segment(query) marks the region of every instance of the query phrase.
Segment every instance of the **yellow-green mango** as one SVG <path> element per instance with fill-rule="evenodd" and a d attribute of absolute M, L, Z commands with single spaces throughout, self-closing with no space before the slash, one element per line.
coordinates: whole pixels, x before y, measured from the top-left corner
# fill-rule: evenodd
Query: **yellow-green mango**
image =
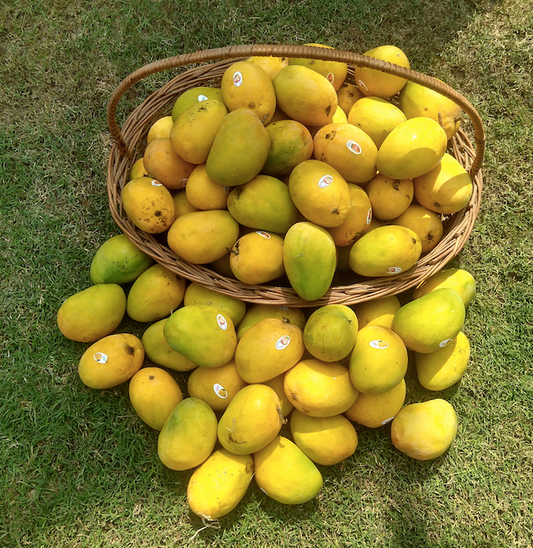
<path fill-rule="evenodd" d="M 379 277 L 394 276 L 409 269 L 415 265 L 421 254 L 422 245 L 419 236 L 412 230 L 401 226 L 393 225 L 385 225 L 369 231 L 356 241 L 351 248 L 349 259 L 350 268 L 359 275 L 369 277 Z"/>
<path fill-rule="evenodd" d="M 121 285 L 108 283 L 109 284 L 97 284 L 72 295 L 65 300 L 57 311 L 57 322 L 60 332 L 68 339 L 79 342 L 92 343 L 112 333 L 120 324 L 126 312 L 126 295 Z"/>
<path fill-rule="evenodd" d="M 214 100 L 207 100 L 195 104 L 186 109 L 173 124 L 169 137 L 173 149 L 184 161 L 194 164 L 200 164 L 205 163 L 214 140 L 217 131 L 228 112 L 227 108 L 222 101 Z"/>
<path fill-rule="evenodd" d="M 90 276 L 93 284 L 104 283 L 111 283 L 122 284 L 132 282 L 154 262 L 150 256 L 141 250 L 124 234 L 120 234 L 110 238 L 101 245 L 96 252 L 91 263 L 90 270 Z"/>
<path fill-rule="evenodd" d="M 423 402 L 410 404 L 402 408 L 395 417 L 391 425 L 391 439 L 394 446 L 399 450 L 412 458 L 423 461 L 433 459 L 443 454 L 450 446 L 455 438 L 458 425 L 457 415 L 453 407 L 448 401 L 438 398 Z"/>
<path fill-rule="evenodd" d="M 303 331 L 306 320 L 305 314 L 301 308 L 258 303 L 250 306 L 247 311 L 243 319 L 237 327 L 237 334 L 239 341 L 248 329 L 260 321 L 267 318 L 277 318 L 297 326 Z"/>
<path fill-rule="evenodd" d="M 424 296 L 403 305 L 394 316 L 392 328 L 402 339 L 408 349 L 421 353 L 430 353 L 444 347 L 453 341 L 462 328 L 465 320 L 465 307 L 461 296 L 453 289 L 447 287 L 433 290 Z"/>
<path fill-rule="evenodd" d="M 470 304 L 474 297 L 476 292 L 476 283 L 474 277 L 466 270 L 458 268 L 444 268 L 426 279 L 413 289 L 413 299 L 417 299 L 438 288 L 448 287 L 457 291 L 461 297 L 466 308 Z"/>
<path fill-rule="evenodd" d="M 401 303 L 396 295 L 391 295 L 386 297 L 375 299 L 358 304 L 355 308 L 355 312 L 359 322 L 359 330 L 367 325 L 380 325 L 386 327 L 391 328 L 393 319 L 395 314 L 401 307 Z"/>
<path fill-rule="evenodd" d="M 295 325 L 276 318 L 267 318 L 250 327 L 238 342 L 235 354 L 235 360 L 238 373 L 247 383 L 262 383 L 282 374 L 292 367 L 302 358 L 304 351 L 304 345 L 302 331 Z"/>
<path fill-rule="evenodd" d="M 166 421 L 158 436 L 158 456 L 162 463 L 170 469 L 181 471 L 194 468 L 206 460 L 212 453 L 217 440 L 217 419 L 215 414 L 208 404 L 197 398 L 189 397 L 182 400 L 173 410 Z"/>
<path fill-rule="evenodd" d="M 380 146 L 377 156 L 377 169 L 381 174 L 394 179 L 405 179 L 418 177 L 428 172 L 437 166 L 446 151 L 447 143 L 446 133 L 435 120 L 425 117 L 415 117 L 402 122 L 391 131 Z"/>
<path fill-rule="evenodd" d="M 152 322 L 169 316 L 182 303 L 187 281 L 159 264 L 155 264 L 143 272 L 135 281 L 131 287 L 127 299 L 127 313 L 130 318 L 139 322 Z"/>
<path fill-rule="evenodd" d="M 262 122 L 252 110 L 245 108 L 240 108 L 230 112 L 224 119 L 217 132 L 206 162 L 206 172 L 216 182 L 224 186 L 237 186 L 247 182 L 260 173 L 267 158 L 270 146 L 270 139 Z"/>
<path fill-rule="evenodd" d="M 303 338 L 306 350 L 314 357 L 323 361 L 330 362 L 338 361 L 347 357 L 355 345 L 358 329 L 358 320 L 354 311 L 346 305 L 330 304 L 318 308 L 308 317 L 303 333 Z"/>
<path fill-rule="evenodd" d="M 220 419 L 218 426 L 218 440 L 225 449 L 232 453 L 242 455 L 255 453 L 265 447 L 279 434 L 283 420 L 280 401 L 275 391 L 269 386 L 262 384 L 250 384 L 241 389 L 233 398 Z"/>
<path fill-rule="evenodd" d="M 165 324 L 163 332 L 166 340 L 171 347 L 199 366 L 208 367 L 218 367 L 228 362 L 233 358 L 237 344 L 237 338 L 235 328 L 230 316 L 209 305 L 189 305 L 181 308 L 172 313 Z"/>
<path fill-rule="evenodd" d="M 292 200 L 287 185 L 277 178 L 267 175 L 258 175 L 250 181 L 233 189 L 228 195 L 227 204 L 228 211 L 237 222 L 246 227 L 278 234 L 284 234 L 296 222 L 302 217 Z"/>
<path fill-rule="evenodd" d="M 267 446 L 253 455 L 255 471 L 255 480 L 260 489 L 269 497 L 280 503 L 289 505 L 302 504 L 309 501 L 315 497 L 321 489 L 323 482 L 321 473 L 313 462 L 296 444 L 286 437 L 279 435 L 272 440 Z"/>
<path fill-rule="evenodd" d="M 294 407 L 287 397 L 284 390 L 284 380 L 285 372 L 271 379 L 268 380 L 262 383 L 272 388 L 276 393 L 280 401 L 281 406 L 282 416 L 286 419 L 292 411 L 293 411 Z"/>
<path fill-rule="evenodd" d="M 351 422 L 341 414 L 330 417 L 313 417 L 305 414 L 295 409 L 292 413 L 290 419 L 290 428 L 292 436 L 297 446 L 315 463 L 328 466 L 339 463 L 354 454 L 358 444 L 357 432 Z"/>
<path fill-rule="evenodd" d="M 467 367 L 470 356 L 470 347 L 468 339 L 465 334 L 461 331 L 450 344 L 433 352 L 426 354 L 414 353 L 417 374 L 419 382 L 425 389 L 433 391 L 441 391 L 451 386 L 459 381 L 463 375 Z"/>
<path fill-rule="evenodd" d="M 308 221 L 300 221 L 291 226 L 284 237 L 283 259 L 285 271 L 292 287 L 301 298 L 307 301 L 314 301 L 322 297 L 329 289 L 335 272 L 337 256 L 335 243 L 332 237 L 326 229 Z"/>
<path fill-rule="evenodd" d="M 235 455 L 222 448 L 218 448 L 193 473 L 189 480 L 187 488 L 187 500 L 190 510 L 205 520 L 216 520 L 230 513 L 243 498 L 253 477 L 254 471 L 253 457 L 249 455 Z"/>
<path fill-rule="evenodd" d="M 222 91 L 218 88 L 207 86 L 196 86 L 185 91 L 177 98 L 174 104 L 171 115 L 174 121 L 188 108 L 197 103 L 210 100 L 215 100 L 222 101 Z"/>

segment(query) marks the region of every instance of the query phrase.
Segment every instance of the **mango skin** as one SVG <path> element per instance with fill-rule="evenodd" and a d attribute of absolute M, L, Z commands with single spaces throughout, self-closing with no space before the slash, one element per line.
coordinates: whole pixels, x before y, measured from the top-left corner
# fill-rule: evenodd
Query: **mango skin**
<path fill-rule="evenodd" d="M 277 318 L 297 326 L 303 331 L 306 320 L 306 316 L 302 309 L 293 307 L 289 307 L 266 304 L 259 303 L 249 307 L 245 315 L 237 327 L 237 334 L 239 341 L 246 331 L 261 320 L 268 318 Z"/>
<path fill-rule="evenodd" d="M 356 306 L 355 310 L 359 323 L 359 330 L 367 325 L 380 325 L 384 327 L 391 328 L 393 319 L 396 312 L 400 309 L 401 305 L 397 296 L 393 295 L 364 302 Z"/>
<path fill-rule="evenodd" d="M 190 508 L 194 513 L 203 519 L 210 520 L 216 520 L 228 514 L 237 506 L 244 496 L 253 477 L 254 471 L 253 457 L 249 455 L 235 455 L 222 448 L 218 448 L 193 473 L 189 480 L 187 488 L 187 501 Z"/>
<path fill-rule="evenodd" d="M 268 496 L 280 503 L 289 505 L 302 504 L 311 500 L 316 496 L 322 487 L 323 481 L 322 475 L 316 466 L 295 443 L 280 434 L 264 448 L 253 455 L 255 470 L 255 480 L 260 489 Z"/>
<path fill-rule="evenodd" d="M 476 282 L 473 276 L 466 270 L 458 268 L 445 268 L 426 279 L 413 290 L 413 299 L 417 299 L 438 288 L 448 287 L 457 291 L 461 297 L 466 308 L 471 303 L 476 293 Z"/>
<path fill-rule="evenodd" d="M 462 328 L 465 320 L 465 307 L 461 296 L 454 290 L 450 288 L 439 288 L 420 298 L 403 305 L 395 315 L 392 325 L 392 330 L 400 336 L 408 349 L 421 353 L 430 353 L 438 350 L 453 341 Z"/>
<path fill-rule="evenodd" d="M 196 86 L 198 87 L 191 88 L 185 91 L 177 98 L 172 110 L 171 116 L 172 116 L 174 123 L 183 112 L 188 108 L 197 103 L 209 100 L 215 100 L 222 101 L 222 94 L 220 88 L 217 88 L 209 86 Z"/>

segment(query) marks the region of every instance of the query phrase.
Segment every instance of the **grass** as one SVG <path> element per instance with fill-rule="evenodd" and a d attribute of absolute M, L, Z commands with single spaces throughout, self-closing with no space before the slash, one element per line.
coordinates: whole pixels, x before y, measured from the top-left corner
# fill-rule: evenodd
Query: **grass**
<path fill-rule="evenodd" d="M 0 310 L 0 469 L 0 547 L 89 547 L 243 546 L 434 547 L 528 547 L 533 533 L 531 485 L 533 481 L 533 384 L 531 350 L 533 339 L 532 194 L 532 133 L 533 5 L 531 0 L 461 2 L 416 0 L 351 2 L 267 0 L 262 2 L 158 1 L 5 0 L 0 7 L 0 226 Z M 75 368 L 85 346 L 65 339 L 56 328 L 55 317 L 62 300 L 90 284 L 89 266 L 97 247 L 117 231 L 109 213 L 105 191 L 106 164 L 110 146 L 104 110 L 111 93 L 123 78 L 146 63 L 180 53 L 233 44 L 319 42 L 361 53 L 379 44 L 394 43 L 406 52 L 414 69 L 439 77 L 463 93 L 481 114 L 487 134 L 482 208 L 471 238 L 453 263 L 473 273 L 479 293 L 469 309 L 465 330 L 472 344 L 472 358 L 461 384 L 440 394 L 452 402 L 460 419 L 458 437 L 446 455 L 429 463 L 410 460 L 392 448 L 387 426 L 377 432 L 359 427 L 359 446 L 354 456 L 339 465 L 321 468 L 325 485 L 316 499 L 300 507 L 283 507 L 268 499 L 253 483 L 238 508 L 221 521 L 219 529 L 207 528 L 188 510 L 185 495 L 189 473 L 167 471 L 156 456 L 157 435 L 138 419 L 128 401 L 127 386 L 99 392 L 83 387 Z M 137 84 L 122 101 L 118 114 L 122 118 L 169 75 L 157 75 Z M 407 375 L 410 399 L 430 397 L 419 389 L 412 368 Z M 120 330 L 142 334 L 142 327 L 126 320 Z"/>

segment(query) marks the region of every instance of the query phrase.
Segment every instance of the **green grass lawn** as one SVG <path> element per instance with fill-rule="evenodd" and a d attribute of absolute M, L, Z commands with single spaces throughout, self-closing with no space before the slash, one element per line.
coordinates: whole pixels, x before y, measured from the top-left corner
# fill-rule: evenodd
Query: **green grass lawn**
<path fill-rule="evenodd" d="M 329 0 L 198 1 L 140 0 L 121 1 L 5 0 L 0 6 L 0 385 L 0 548 L 30 547 L 293 547 L 312 546 L 418 548 L 514 548 L 531 546 L 533 501 L 533 269 L 532 176 L 533 88 L 533 0 L 430 1 L 422 0 L 333 2 Z M 174 472 L 161 465 L 156 451 L 157 433 L 140 421 L 129 403 L 127 384 L 105 392 L 88 389 L 79 380 L 76 363 L 87 346 L 64 339 L 56 327 L 56 311 L 66 298 L 90 285 L 89 267 L 96 248 L 118 231 L 109 212 L 106 191 L 107 161 L 111 143 L 106 121 L 107 100 L 120 81 L 143 64 L 182 53 L 236 44 L 267 43 L 301 44 L 317 42 L 360 53 L 378 45 L 393 44 L 403 48 L 415 70 L 440 78 L 465 95 L 482 116 L 487 136 L 482 207 L 470 240 L 452 264 L 472 272 L 479 290 L 468 310 L 465 331 L 473 347 L 469 367 L 460 384 L 438 394 L 452 402 L 460 421 L 455 442 L 445 455 L 428 463 L 410 459 L 393 448 L 387 426 L 377 431 L 358 427 L 359 445 L 355 454 L 338 466 L 320 467 L 325 483 L 317 498 L 302 506 L 282 506 L 269 499 L 252 483 L 242 503 L 215 528 L 207 528 L 187 507 L 186 488 L 191 472 Z M 140 82 L 121 100 L 119 122 L 152 91 L 171 76 L 163 73 Z M 426 398 L 411 367 L 407 375 L 409 399 Z M 120 329 L 142 335 L 143 326 L 125 320 Z"/>

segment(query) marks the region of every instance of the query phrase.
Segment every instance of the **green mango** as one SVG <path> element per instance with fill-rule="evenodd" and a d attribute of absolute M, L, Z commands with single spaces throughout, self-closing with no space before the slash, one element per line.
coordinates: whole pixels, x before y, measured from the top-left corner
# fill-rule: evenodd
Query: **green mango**
<path fill-rule="evenodd" d="M 466 307 L 470 304 L 474 297 L 476 292 L 476 282 L 472 275 L 464 269 L 456 268 L 444 268 L 425 280 L 413 289 L 413 299 L 416 299 L 438 288 L 447 287 L 454 289 L 460 294 Z"/>

